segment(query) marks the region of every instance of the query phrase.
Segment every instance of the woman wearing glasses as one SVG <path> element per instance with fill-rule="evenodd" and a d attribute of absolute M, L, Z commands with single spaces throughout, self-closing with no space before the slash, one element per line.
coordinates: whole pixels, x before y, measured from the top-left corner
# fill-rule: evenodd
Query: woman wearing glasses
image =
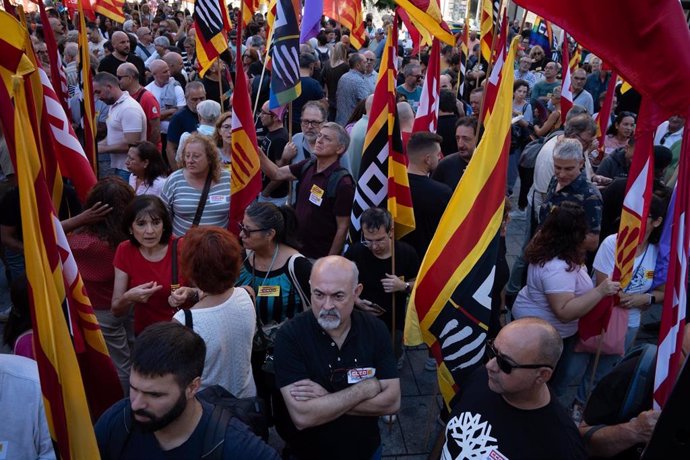
<path fill-rule="evenodd" d="M 577 337 L 578 320 L 592 309 L 602 298 L 616 294 L 620 287 L 619 283 L 610 281 L 607 277 L 595 288 L 584 264 L 586 253 L 583 245 L 587 231 L 586 219 L 584 209 L 577 203 L 565 202 L 553 208 L 545 220 L 544 224 L 525 249 L 525 258 L 529 265 L 526 286 L 521 289 L 513 305 L 512 314 L 517 319 L 530 316 L 542 318 L 554 326 L 564 340 L 564 350 L 551 382 L 556 396 L 562 398 L 571 379 L 567 373 Z"/>

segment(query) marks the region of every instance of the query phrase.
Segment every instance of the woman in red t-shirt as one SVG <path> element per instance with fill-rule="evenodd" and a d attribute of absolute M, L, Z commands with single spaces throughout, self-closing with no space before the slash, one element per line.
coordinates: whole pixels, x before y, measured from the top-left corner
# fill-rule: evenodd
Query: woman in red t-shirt
<path fill-rule="evenodd" d="M 143 195 L 135 198 L 125 211 L 123 224 L 129 233 L 129 240 L 121 243 L 117 248 L 114 261 L 115 275 L 111 310 L 114 315 L 119 316 L 126 315 L 134 306 L 134 332 L 136 336 L 150 324 L 161 321 L 170 321 L 176 309 L 169 305 L 167 298 L 171 295 L 173 247 L 172 224 L 168 210 L 159 198 L 151 195 Z"/>

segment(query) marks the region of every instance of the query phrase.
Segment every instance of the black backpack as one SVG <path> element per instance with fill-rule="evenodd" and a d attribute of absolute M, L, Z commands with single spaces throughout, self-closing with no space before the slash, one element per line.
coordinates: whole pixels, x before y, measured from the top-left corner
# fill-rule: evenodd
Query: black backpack
<path fill-rule="evenodd" d="M 563 133 L 563 131 L 559 130 L 552 133 L 545 137 L 541 137 L 528 143 L 523 149 L 519 160 L 519 164 L 522 168 L 529 169 L 534 169 L 535 167 L 537 157 L 544 144 L 554 137 Z"/>
<path fill-rule="evenodd" d="M 327 183 L 325 194 L 325 198 L 335 199 L 336 195 L 337 187 L 339 183 L 344 177 L 348 176 L 352 179 L 352 176 L 346 168 L 339 166 L 329 177 Z M 312 157 L 302 165 L 300 176 L 300 181 L 308 169 L 313 166 L 316 167 L 316 158 Z M 337 162 L 341 161 L 338 158 Z"/>

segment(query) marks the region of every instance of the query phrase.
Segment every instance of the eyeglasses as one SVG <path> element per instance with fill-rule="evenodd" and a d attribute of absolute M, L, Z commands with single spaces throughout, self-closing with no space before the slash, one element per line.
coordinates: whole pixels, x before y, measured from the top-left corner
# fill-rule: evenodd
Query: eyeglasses
<path fill-rule="evenodd" d="M 537 369 L 545 367 L 553 369 L 553 366 L 546 364 L 524 364 L 522 365 L 513 363 L 503 355 L 498 352 L 494 346 L 493 340 L 486 340 L 486 349 L 489 360 L 495 358 L 498 366 L 501 371 L 506 374 L 510 374 L 513 369 Z"/>
<path fill-rule="evenodd" d="M 252 233 L 261 231 L 265 231 L 270 230 L 269 228 L 249 229 L 242 224 L 243 223 L 238 223 L 238 228 L 239 226 L 240 233 L 243 233 L 248 236 L 251 236 Z"/>
<path fill-rule="evenodd" d="M 379 246 L 386 243 L 390 238 L 388 235 L 384 237 L 374 240 L 372 240 L 366 239 L 362 234 L 361 239 L 361 243 L 366 247 L 370 248 L 374 246 Z"/>
<path fill-rule="evenodd" d="M 310 120 L 302 119 L 301 122 L 301 124 L 305 126 L 309 126 L 316 127 L 320 125 L 325 122 L 318 120 Z"/>
<path fill-rule="evenodd" d="M 262 115 L 269 116 L 273 116 L 273 113 L 269 111 L 270 112 L 268 112 L 261 110 L 260 113 Z"/>

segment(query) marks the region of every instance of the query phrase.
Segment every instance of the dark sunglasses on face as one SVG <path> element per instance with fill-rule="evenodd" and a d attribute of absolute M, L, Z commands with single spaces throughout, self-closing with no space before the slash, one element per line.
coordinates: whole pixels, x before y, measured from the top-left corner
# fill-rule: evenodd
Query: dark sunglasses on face
<path fill-rule="evenodd" d="M 508 359 L 498 352 L 494 346 L 493 340 L 487 340 L 486 345 L 486 350 L 489 360 L 495 358 L 499 369 L 506 374 L 510 374 L 513 369 L 538 369 L 543 367 L 547 367 L 553 370 L 553 366 L 546 364 L 525 364 L 521 365 L 510 362 Z"/>

